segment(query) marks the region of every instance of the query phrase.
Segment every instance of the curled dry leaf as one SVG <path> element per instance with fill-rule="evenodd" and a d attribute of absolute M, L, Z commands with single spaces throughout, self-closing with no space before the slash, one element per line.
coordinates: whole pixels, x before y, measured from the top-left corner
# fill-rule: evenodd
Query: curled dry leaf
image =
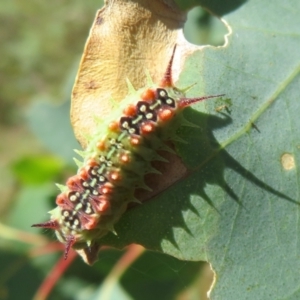
<path fill-rule="evenodd" d="M 73 91 L 72 97 L 71 120 L 76 137 L 84 148 L 87 144 L 86 137 L 92 134 L 95 130 L 95 117 L 104 118 L 111 110 L 114 102 L 121 101 L 128 92 L 126 81 L 127 77 L 137 90 L 146 85 L 146 71 L 149 71 L 155 83 L 161 79 L 163 75 L 175 44 L 183 40 L 182 33 L 182 28 L 187 14 L 178 10 L 175 5 L 167 4 L 161 0 L 144 0 L 130 1 L 120 0 L 116 1 L 108 0 L 103 8 L 97 12 L 96 16 L 87 41 L 82 58 Z M 176 61 L 175 68 L 178 67 L 178 61 L 180 57 L 180 47 L 175 56 Z M 173 73 L 175 80 L 179 70 L 175 69 Z"/>

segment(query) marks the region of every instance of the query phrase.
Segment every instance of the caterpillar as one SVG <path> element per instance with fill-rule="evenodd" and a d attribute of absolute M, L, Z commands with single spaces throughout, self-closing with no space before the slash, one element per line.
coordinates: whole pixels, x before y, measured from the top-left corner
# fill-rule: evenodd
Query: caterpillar
<path fill-rule="evenodd" d="M 91 248 L 96 241 L 111 231 L 114 232 L 114 225 L 121 217 L 130 202 L 139 202 L 134 195 L 136 188 L 148 188 L 144 181 L 145 174 L 158 172 L 152 166 L 150 162 L 163 159 L 158 153 L 159 150 L 172 151 L 164 142 L 175 139 L 176 131 L 180 126 L 190 124 L 183 116 L 182 111 L 187 107 L 193 104 L 206 99 L 223 96 L 224 95 L 204 96 L 197 98 L 186 98 L 184 91 L 174 86 L 172 78 L 172 68 L 176 45 L 175 45 L 164 75 L 159 84 L 155 85 L 149 77 L 148 86 L 137 91 L 128 82 L 130 92 L 103 125 L 98 128 L 85 150 L 80 153 L 84 159 L 79 165 L 77 174 L 68 179 L 65 186 L 59 185 L 61 192 L 56 199 L 57 207 L 49 212 L 51 216 L 49 221 L 32 225 L 32 227 L 50 228 L 54 230 L 59 241 L 65 244 L 64 258 L 67 259 L 71 247 L 78 249 Z"/>

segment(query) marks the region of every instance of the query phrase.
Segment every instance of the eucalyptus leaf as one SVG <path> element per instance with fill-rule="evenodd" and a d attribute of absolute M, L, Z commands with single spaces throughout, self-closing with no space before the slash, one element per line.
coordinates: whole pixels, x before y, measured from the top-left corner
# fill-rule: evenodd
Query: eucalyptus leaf
<path fill-rule="evenodd" d="M 189 93 L 193 96 L 225 93 L 231 104 L 230 113 L 225 109 L 220 111 L 212 99 L 186 112 L 186 117 L 199 125 L 200 129 L 181 129 L 181 136 L 187 140 L 187 145 L 176 145 L 180 154 L 190 171 L 189 176 L 148 202 L 127 212 L 116 226 L 118 236 L 108 235 L 101 243 L 120 247 L 133 242 L 141 244 L 150 249 L 164 252 L 186 260 L 208 260 L 217 274 L 217 280 L 210 299 L 299 299 L 299 257 L 300 249 L 298 241 L 299 217 L 299 178 L 298 174 L 300 138 L 299 97 L 300 76 L 299 1 L 293 0 L 283 2 L 277 1 L 270 3 L 254 0 L 236 6 L 231 10 L 222 10 L 223 16 L 229 27 L 230 33 L 226 46 L 217 48 L 207 47 L 191 55 L 186 63 L 177 85 L 182 87 L 199 82 Z M 220 13 L 213 4 L 210 10 Z"/>

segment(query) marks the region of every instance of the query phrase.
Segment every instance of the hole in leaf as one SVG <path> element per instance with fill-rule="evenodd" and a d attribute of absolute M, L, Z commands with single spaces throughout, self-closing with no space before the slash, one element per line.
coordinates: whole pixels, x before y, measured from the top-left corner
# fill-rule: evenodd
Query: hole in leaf
<path fill-rule="evenodd" d="M 220 46 L 225 43 L 224 36 L 228 33 L 226 28 L 224 24 L 216 17 L 210 14 L 209 12 L 198 6 L 194 8 L 188 12 L 188 17 L 184 27 L 184 35 L 187 41 L 193 44 L 200 45 L 207 45 L 207 44 L 215 46 Z"/>

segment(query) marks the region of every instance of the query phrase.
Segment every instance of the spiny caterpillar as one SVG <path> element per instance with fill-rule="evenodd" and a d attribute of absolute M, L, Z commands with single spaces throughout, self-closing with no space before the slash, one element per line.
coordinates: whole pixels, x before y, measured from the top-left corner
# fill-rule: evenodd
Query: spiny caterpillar
<path fill-rule="evenodd" d="M 126 210 L 127 206 L 130 202 L 139 202 L 134 195 L 136 188 L 148 189 L 144 181 L 144 176 L 149 173 L 158 173 L 152 166 L 150 162 L 163 159 L 158 153 L 159 150 L 172 150 L 164 143 L 168 140 L 175 140 L 177 128 L 183 125 L 192 125 L 183 118 L 182 111 L 194 103 L 210 98 L 223 96 L 224 95 L 208 96 L 196 98 L 186 98 L 184 92 L 173 85 L 171 70 L 176 46 L 175 46 L 164 76 L 159 85 L 154 85 L 150 79 L 149 87 L 134 91 L 123 100 L 116 111 L 103 126 L 99 127 L 85 151 L 81 153 L 84 159 L 80 165 L 77 174 L 68 179 L 65 186 L 59 186 L 61 192 L 56 199 L 57 207 L 49 212 L 52 218 L 47 222 L 31 225 L 35 227 L 50 228 L 55 230 L 58 240 L 65 244 L 65 260 L 71 247 L 78 249 L 91 248 L 96 240 L 102 237 L 110 231 L 114 232 L 114 225 Z"/>

